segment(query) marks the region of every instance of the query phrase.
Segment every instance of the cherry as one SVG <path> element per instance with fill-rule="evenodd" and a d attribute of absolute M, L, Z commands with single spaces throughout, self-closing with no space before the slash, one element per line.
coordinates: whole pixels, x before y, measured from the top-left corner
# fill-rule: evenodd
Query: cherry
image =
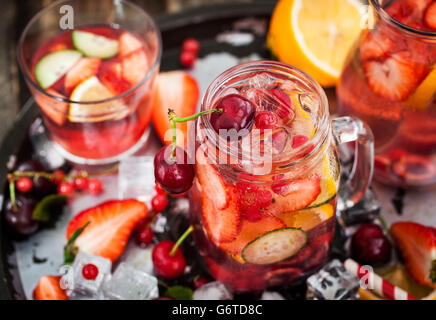
<path fill-rule="evenodd" d="M 216 112 L 211 114 L 210 119 L 211 125 L 218 134 L 220 129 L 227 129 L 225 130 L 236 129 L 238 132 L 244 129 L 248 131 L 244 134 L 241 133 L 241 136 L 247 135 L 252 128 L 256 114 L 255 106 L 247 99 L 237 94 L 230 94 L 220 99 L 214 109 L 222 109 L 221 113 Z"/>
<path fill-rule="evenodd" d="M 156 273 L 161 277 L 169 280 L 178 278 L 179 276 L 183 274 L 186 265 L 186 261 L 182 251 L 178 247 L 173 256 L 169 255 L 175 244 L 173 241 L 168 240 L 164 240 L 157 244 L 154 248 L 152 254 L 152 259 Z"/>
<path fill-rule="evenodd" d="M 58 193 L 62 195 L 71 196 L 74 192 L 74 185 L 70 182 L 62 182 L 62 183 L 58 185 L 58 190 L 57 188 Z"/>
<path fill-rule="evenodd" d="M 85 279 L 90 280 L 94 280 L 97 278 L 99 271 L 97 267 L 93 264 L 87 264 L 83 266 L 82 270 L 82 274 Z"/>
<path fill-rule="evenodd" d="M 388 262 L 391 256 L 391 245 L 386 236 L 385 236 L 381 227 L 372 223 L 368 223 L 360 226 L 359 228 L 353 236 L 351 242 L 351 254 L 354 259 L 360 263 L 374 265 L 379 265 Z"/>
<path fill-rule="evenodd" d="M 206 284 L 209 282 L 206 278 L 198 276 L 196 277 L 195 278 L 193 282 L 194 289 L 197 289 Z"/>
<path fill-rule="evenodd" d="M 88 188 L 88 182 L 89 182 L 87 178 L 85 177 L 78 177 L 74 179 L 74 186 L 76 190 L 82 191 Z"/>
<path fill-rule="evenodd" d="M 182 65 L 183 66 L 187 68 L 192 68 L 197 58 L 196 54 L 190 51 L 182 51 L 180 57 L 180 62 Z"/>
<path fill-rule="evenodd" d="M 276 115 L 270 112 L 266 111 L 262 111 L 257 114 L 255 118 L 255 124 L 258 129 L 270 129 L 274 128 L 277 124 L 278 121 Z"/>
<path fill-rule="evenodd" d="M 185 39 L 182 45 L 182 51 L 192 52 L 192 53 L 196 54 L 198 53 L 200 49 L 200 45 L 199 41 L 193 38 L 189 38 Z"/>
<path fill-rule="evenodd" d="M 53 174 L 53 178 L 52 180 L 55 184 L 59 184 L 63 181 L 65 177 L 65 173 L 61 170 L 56 170 L 51 174 Z"/>
<path fill-rule="evenodd" d="M 23 193 L 26 193 L 32 190 L 33 186 L 33 184 L 32 180 L 28 177 L 20 177 L 16 182 L 16 186 L 19 191 Z"/>
<path fill-rule="evenodd" d="M 166 208 L 168 204 L 168 200 L 166 196 L 157 194 L 157 195 L 154 196 L 151 201 L 152 209 L 156 212 L 162 212 Z"/>
<path fill-rule="evenodd" d="M 136 230 L 135 236 L 135 240 L 138 246 L 143 247 L 145 247 L 150 244 L 153 240 L 154 236 L 152 231 L 151 228 L 144 224 L 144 225 Z"/>
<path fill-rule="evenodd" d="M 195 173 L 193 164 L 187 163 L 187 153 L 181 148 L 176 146 L 175 153 L 175 157 L 171 159 L 172 147 L 171 145 L 160 149 L 155 156 L 154 161 L 154 172 L 156 181 L 162 189 L 169 193 L 174 193 L 176 194 L 188 191 L 192 185 Z"/>
<path fill-rule="evenodd" d="M 103 185 L 101 180 L 97 178 L 93 178 L 88 181 L 88 185 L 87 188 L 90 194 L 96 195 L 100 194 L 103 190 Z"/>
<path fill-rule="evenodd" d="M 33 219 L 33 211 L 37 203 L 36 199 L 30 196 L 26 195 L 18 195 L 16 198 L 16 204 L 17 208 L 15 210 L 10 199 L 6 202 L 5 213 L 5 219 L 9 226 L 15 231 L 20 234 L 27 235 L 33 233 L 37 230 L 39 225 L 38 221 Z"/>

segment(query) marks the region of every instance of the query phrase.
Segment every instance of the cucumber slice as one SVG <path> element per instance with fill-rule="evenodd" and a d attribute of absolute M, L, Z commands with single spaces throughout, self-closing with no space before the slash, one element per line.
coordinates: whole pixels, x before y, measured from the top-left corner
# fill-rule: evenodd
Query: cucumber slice
<path fill-rule="evenodd" d="M 72 33 L 72 41 L 77 50 L 81 52 L 86 56 L 96 58 L 100 58 L 105 59 L 113 57 L 117 55 L 119 48 L 119 44 L 118 40 L 111 39 L 106 37 L 94 34 L 89 32 L 74 30 Z"/>
<path fill-rule="evenodd" d="M 41 58 L 36 65 L 35 70 L 35 76 L 38 83 L 43 89 L 49 88 L 51 86 L 57 81 L 82 57 L 81 53 L 75 50 L 60 50 L 49 53 Z"/>
<path fill-rule="evenodd" d="M 290 258 L 295 255 L 298 251 L 304 247 L 307 241 L 307 235 L 303 230 L 295 228 L 288 227 L 284 228 L 278 229 L 266 233 L 247 244 L 242 251 L 242 257 L 246 263 L 261 265 L 266 265 L 276 263 Z"/>

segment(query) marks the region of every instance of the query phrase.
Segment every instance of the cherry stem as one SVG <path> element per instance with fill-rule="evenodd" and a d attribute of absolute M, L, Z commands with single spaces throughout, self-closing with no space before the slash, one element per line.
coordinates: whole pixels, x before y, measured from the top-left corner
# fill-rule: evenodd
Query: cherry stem
<path fill-rule="evenodd" d="M 10 179 L 9 182 L 10 197 L 13 208 L 13 212 L 14 211 L 16 212 L 18 209 L 18 207 L 16 203 L 15 186 L 15 185 L 14 181 Z"/>
<path fill-rule="evenodd" d="M 385 220 L 382 216 L 379 215 L 378 218 L 379 222 L 381 223 L 382 227 L 387 235 L 389 235 L 389 228 Z"/>
<path fill-rule="evenodd" d="M 189 227 L 184 233 L 177 241 L 174 245 L 169 254 L 172 258 L 176 252 L 176 251 L 183 241 L 191 234 L 194 229 L 192 225 L 189 226 Z"/>
<path fill-rule="evenodd" d="M 177 134 L 176 129 L 176 123 L 180 123 L 190 121 L 195 119 L 201 116 L 213 113 L 221 113 L 224 111 L 221 109 L 211 109 L 203 111 L 200 112 L 187 117 L 179 118 L 177 116 L 173 109 L 168 109 L 168 117 L 170 122 L 170 126 L 172 131 L 172 152 L 169 160 L 173 160 L 175 157 L 175 152 L 177 144 L 176 143 Z"/>

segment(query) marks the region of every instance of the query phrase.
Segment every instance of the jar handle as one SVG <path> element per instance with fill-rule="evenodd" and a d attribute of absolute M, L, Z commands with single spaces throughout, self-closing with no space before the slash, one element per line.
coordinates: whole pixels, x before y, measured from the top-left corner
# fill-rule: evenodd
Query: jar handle
<path fill-rule="evenodd" d="M 333 134 L 336 140 L 337 144 L 341 144 L 351 142 L 355 142 L 355 147 L 354 162 L 350 173 L 347 179 L 340 188 L 338 200 L 338 209 L 341 211 L 351 208 L 359 202 L 365 194 L 370 185 L 372 178 L 374 166 L 374 140 L 372 132 L 366 123 L 356 118 L 350 117 L 340 117 L 332 120 Z"/>

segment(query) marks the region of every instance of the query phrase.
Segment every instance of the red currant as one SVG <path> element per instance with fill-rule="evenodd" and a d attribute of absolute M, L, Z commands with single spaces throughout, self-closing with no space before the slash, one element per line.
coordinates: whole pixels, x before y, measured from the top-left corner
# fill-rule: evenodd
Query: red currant
<path fill-rule="evenodd" d="M 74 179 L 74 186 L 76 190 L 80 190 L 80 191 L 84 190 L 88 188 L 88 179 L 85 177 L 79 177 Z"/>
<path fill-rule="evenodd" d="M 188 38 L 186 39 L 185 39 L 182 45 L 182 51 L 189 52 L 196 54 L 198 53 L 200 49 L 200 45 L 199 41 L 193 38 Z"/>
<path fill-rule="evenodd" d="M 153 234 L 152 229 L 147 226 L 143 226 L 143 227 L 136 230 L 135 239 L 136 242 L 138 246 L 145 247 L 150 244 L 153 240 L 154 235 Z"/>
<path fill-rule="evenodd" d="M 62 170 L 56 170 L 52 172 L 53 176 L 53 179 L 52 179 L 54 183 L 59 184 L 64 180 L 65 174 Z"/>
<path fill-rule="evenodd" d="M 88 181 L 88 187 L 87 185 L 88 190 L 91 194 L 96 195 L 100 194 L 103 190 L 103 185 L 100 179 L 97 178 L 93 178 Z"/>
<path fill-rule="evenodd" d="M 32 180 L 28 177 L 20 177 L 16 182 L 16 186 L 19 191 L 23 193 L 26 193 L 32 190 L 33 186 L 33 184 Z"/>
<path fill-rule="evenodd" d="M 277 119 L 276 115 L 270 112 L 266 111 L 263 111 L 258 113 L 255 119 L 255 124 L 258 129 L 270 129 L 274 128 L 277 124 Z"/>
<path fill-rule="evenodd" d="M 155 186 L 155 190 L 157 194 L 162 195 L 166 195 L 166 193 L 157 183 Z"/>
<path fill-rule="evenodd" d="M 182 65 L 183 66 L 187 68 L 192 68 L 197 58 L 196 54 L 190 51 L 182 51 L 180 57 L 180 62 Z"/>
<path fill-rule="evenodd" d="M 198 276 L 196 277 L 195 278 L 193 282 L 194 289 L 197 289 L 206 284 L 209 282 L 206 278 Z"/>
<path fill-rule="evenodd" d="M 73 195 L 74 191 L 74 187 L 72 183 L 68 182 L 63 182 L 58 185 L 58 189 L 57 190 L 59 194 L 69 196 Z"/>
<path fill-rule="evenodd" d="M 87 264 L 83 266 L 82 270 L 82 274 L 85 279 L 90 280 L 94 280 L 97 278 L 99 271 L 97 267 L 93 264 Z"/>
<path fill-rule="evenodd" d="M 162 212 L 166 208 L 168 204 L 168 200 L 166 196 L 162 195 L 156 195 L 152 198 L 151 203 L 152 207 L 155 212 Z"/>

